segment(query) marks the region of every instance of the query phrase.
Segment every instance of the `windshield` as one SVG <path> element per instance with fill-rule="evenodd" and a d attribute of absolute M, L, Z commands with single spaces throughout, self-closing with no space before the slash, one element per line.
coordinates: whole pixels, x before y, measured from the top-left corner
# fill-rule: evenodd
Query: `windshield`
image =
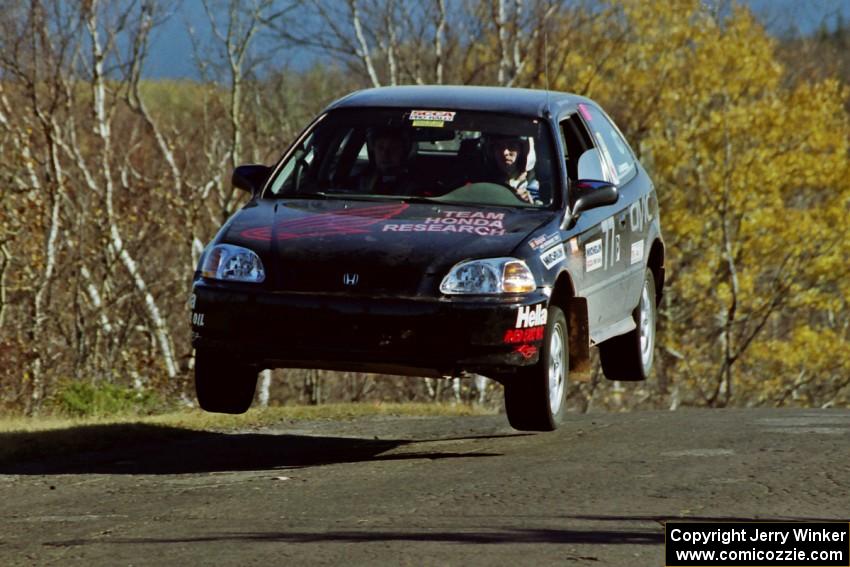
<path fill-rule="evenodd" d="M 333 110 L 315 125 L 277 168 L 265 195 L 271 197 L 331 198 L 336 197 L 374 199 L 399 198 L 524 207 L 550 207 L 555 200 L 557 181 L 550 134 L 543 121 L 535 119 L 478 112 L 414 109 L 365 109 Z"/>

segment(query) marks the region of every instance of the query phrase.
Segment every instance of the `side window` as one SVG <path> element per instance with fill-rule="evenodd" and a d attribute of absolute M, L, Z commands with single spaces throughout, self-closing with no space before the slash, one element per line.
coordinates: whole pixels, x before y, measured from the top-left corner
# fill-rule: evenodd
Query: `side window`
<path fill-rule="evenodd" d="M 619 184 L 626 182 L 634 175 L 636 169 L 634 156 L 623 138 L 605 115 L 594 106 L 586 104 L 579 104 L 579 109 L 593 135 L 595 144 L 599 150 L 610 174 L 612 182 Z"/>
<path fill-rule="evenodd" d="M 313 144 L 314 138 L 314 134 L 310 134 L 299 147 L 296 148 L 293 154 L 276 177 L 271 188 L 271 192 L 276 195 L 286 192 L 297 192 L 299 186 L 306 171 L 312 163 L 315 156 Z"/>
<path fill-rule="evenodd" d="M 591 141 L 587 132 L 578 115 L 574 113 L 561 120 L 559 132 L 561 138 L 565 153 L 564 157 L 568 178 L 572 181 L 579 179 L 579 168 L 578 166 L 580 158 L 587 150 L 591 149 L 594 145 Z"/>

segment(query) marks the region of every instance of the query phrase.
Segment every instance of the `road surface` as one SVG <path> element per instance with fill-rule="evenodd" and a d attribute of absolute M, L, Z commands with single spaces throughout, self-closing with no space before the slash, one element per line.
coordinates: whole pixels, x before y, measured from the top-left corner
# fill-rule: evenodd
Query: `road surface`
<path fill-rule="evenodd" d="M 733 520 L 847 520 L 850 515 L 850 410 L 687 410 L 683 411 L 572 415 L 557 433 L 523 434 L 510 429 L 503 416 L 448 418 L 373 417 L 341 422 L 286 422 L 267 429 L 227 433 L 171 431 L 164 442 L 161 429 L 135 425 L 130 444 L 120 449 L 0 466 L 0 564 L 5 565 L 443 565 L 663 565 L 663 522 L 668 519 Z M 121 425 L 103 434 L 122 435 Z"/>

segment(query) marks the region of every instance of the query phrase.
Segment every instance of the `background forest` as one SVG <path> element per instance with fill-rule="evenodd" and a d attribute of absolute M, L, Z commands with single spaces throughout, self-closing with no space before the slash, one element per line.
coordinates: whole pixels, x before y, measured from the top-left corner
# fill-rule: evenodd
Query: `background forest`
<path fill-rule="evenodd" d="M 612 114 L 656 181 L 666 241 L 668 285 L 661 310 L 655 377 L 644 384 L 608 383 L 597 369 L 590 384 L 571 385 L 570 400 L 577 409 L 700 406 L 844 406 L 850 405 L 850 242 L 848 238 L 850 111 L 850 27 L 843 22 L 807 37 L 772 37 L 748 9 L 730 2 L 623 0 L 585 3 L 549 0 L 203 0 L 202 18 L 185 26 L 194 50 L 173 55 L 194 60 L 200 80 L 158 81 L 143 78 L 151 40 L 166 16 L 167 3 L 154 0 L 0 0 L 0 409 L 25 414 L 122 410 L 152 411 L 193 400 L 188 298 L 192 272 L 207 240 L 247 196 L 229 186 L 231 168 L 245 162 L 273 163 L 301 128 L 330 101 L 360 87 L 397 84 L 476 84 L 561 89 L 595 98 Z M 437 400 L 501 402 L 497 384 L 477 393 L 471 381 L 429 381 L 348 373 L 277 370 L 262 377 L 258 403 Z"/>

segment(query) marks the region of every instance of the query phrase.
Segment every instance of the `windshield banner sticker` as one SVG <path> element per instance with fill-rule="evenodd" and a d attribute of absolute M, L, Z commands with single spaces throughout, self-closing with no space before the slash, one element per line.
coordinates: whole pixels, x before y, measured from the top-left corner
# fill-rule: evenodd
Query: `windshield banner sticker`
<path fill-rule="evenodd" d="M 384 224 L 382 231 L 403 232 L 449 232 L 475 234 L 482 236 L 500 236 L 505 234 L 504 223 L 503 224 L 505 213 L 498 213 L 474 211 L 442 211 L 439 216 L 426 218 L 421 222 L 405 222 Z"/>
<path fill-rule="evenodd" d="M 452 111 L 415 110 L 412 110 L 409 119 L 413 121 L 421 120 L 426 121 L 453 122 L 456 113 Z"/>
<path fill-rule="evenodd" d="M 547 269 L 550 269 L 563 261 L 566 257 L 565 250 L 563 244 L 558 244 L 558 245 L 543 252 L 540 256 L 540 260 Z"/>
<path fill-rule="evenodd" d="M 453 122 L 456 113 L 448 111 L 418 110 L 412 110 L 409 117 L 412 122 L 412 127 L 431 127 L 442 128 L 446 122 Z"/>
<path fill-rule="evenodd" d="M 585 252 L 586 272 L 590 272 L 600 268 L 603 266 L 603 248 L 601 238 L 585 244 Z"/>

